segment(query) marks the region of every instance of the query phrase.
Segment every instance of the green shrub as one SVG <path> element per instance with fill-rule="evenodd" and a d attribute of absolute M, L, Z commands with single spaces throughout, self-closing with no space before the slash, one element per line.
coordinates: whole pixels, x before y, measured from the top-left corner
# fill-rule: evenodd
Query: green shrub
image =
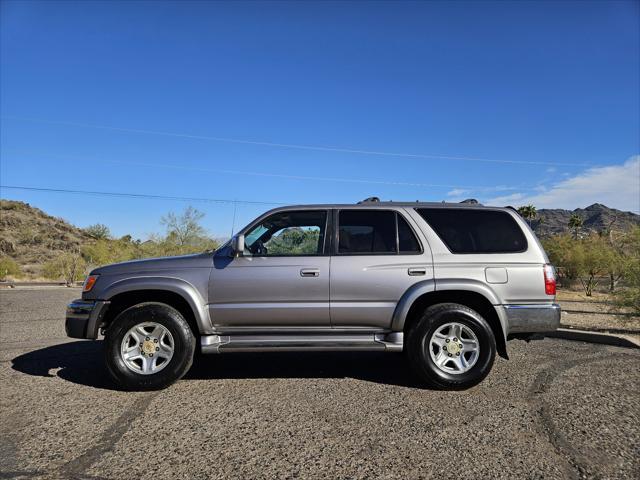
<path fill-rule="evenodd" d="M 72 285 L 75 281 L 82 280 L 84 277 L 86 266 L 86 262 L 78 252 L 65 252 L 60 254 L 57 258 L 45 264 L 43 270 L 44 277 L 56 280 L 59 279 L 63 279 L 68 286 Z"/>
<path fill-rule="evenodd" d="M 14 276 L 18 276 L 22 273 L 19 265 L 10 257 L 2 256 L 0 259 L 0 281 L 5 281 L 8 275 Z"/>

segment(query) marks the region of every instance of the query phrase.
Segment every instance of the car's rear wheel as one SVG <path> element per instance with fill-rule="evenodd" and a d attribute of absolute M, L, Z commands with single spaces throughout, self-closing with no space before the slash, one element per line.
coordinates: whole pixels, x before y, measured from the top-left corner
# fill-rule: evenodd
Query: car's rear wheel
<path fill-rule="evenodd" d="M 469 388 L 481 382 L 490 372 L 495 358 L 496 350 L 495 338 L 491 328 L 483 317 L 473 310 L 463 305 L 452 303 L 445 303 L 429 307 L 408 332 L 407 341 L 407 353 L 414 368 L 422 380 L 437 388 L 458 390 Z"/>
<path fill-rule="evenodd" d="M 164 388 L 181 378 L 189 369 L 192 363 L 195 349 L 195 338 L 187 322 L 179 311 L 169 306 L 159 303 L 143 303 L 129 308 L 120 313 L 107 329 L 105 337 L 105 351 L 107 370 L 120 386 L 129 390 L 151 390 Z"/>

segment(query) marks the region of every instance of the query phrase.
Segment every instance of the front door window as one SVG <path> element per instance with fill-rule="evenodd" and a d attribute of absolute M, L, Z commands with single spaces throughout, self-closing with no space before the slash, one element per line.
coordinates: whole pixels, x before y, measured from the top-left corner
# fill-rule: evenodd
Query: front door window
<path fill-rule="evenodd" d="M 265 257 L 270 256 L 307 256 L 322 255 L 324 251 L 325 235 L 327 219 L 327 212 L 322 210 L 311 210 L 307 211 L 289 211 L 277 213 L 268 217 L 250 230 L 245 236 L 245 255 Z"/>

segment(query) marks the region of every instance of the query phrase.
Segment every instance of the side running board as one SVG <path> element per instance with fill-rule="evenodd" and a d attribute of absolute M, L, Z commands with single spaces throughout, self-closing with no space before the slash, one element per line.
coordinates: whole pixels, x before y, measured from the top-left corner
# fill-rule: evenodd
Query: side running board
<path fill-rule="evenodd" d="M 390 333 L 375 333 L 321 334 L 258 334 L 210 335 L 201 337 L 201 348 L 203 353 L 250 352 L 273 351 L 346 351 L 354 350 L 363 351 L 402 351 L 403 345 L 403 332 L 392 332 Z"/>

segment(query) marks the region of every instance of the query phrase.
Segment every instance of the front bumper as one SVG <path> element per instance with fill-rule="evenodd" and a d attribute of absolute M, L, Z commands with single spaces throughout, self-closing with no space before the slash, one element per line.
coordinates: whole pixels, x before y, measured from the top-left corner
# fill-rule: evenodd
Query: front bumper
<path fill-rule="evenodd" d="M 110 302 L 106 301 L 89 301 L 80 299 L 74 301 L 67 306 L 65 325 L 66 335 L 73 338 L 96 339 L 101 322 Z"/>
<path fill-rule="evenodd" d="M 508 334 L 521 333 L 539 333 L 555 331 L 560 326 L 561 311 L 560 304 L 552 304 L 530 305 L 501 305 L 504 313 L 508 327 Z"/>

